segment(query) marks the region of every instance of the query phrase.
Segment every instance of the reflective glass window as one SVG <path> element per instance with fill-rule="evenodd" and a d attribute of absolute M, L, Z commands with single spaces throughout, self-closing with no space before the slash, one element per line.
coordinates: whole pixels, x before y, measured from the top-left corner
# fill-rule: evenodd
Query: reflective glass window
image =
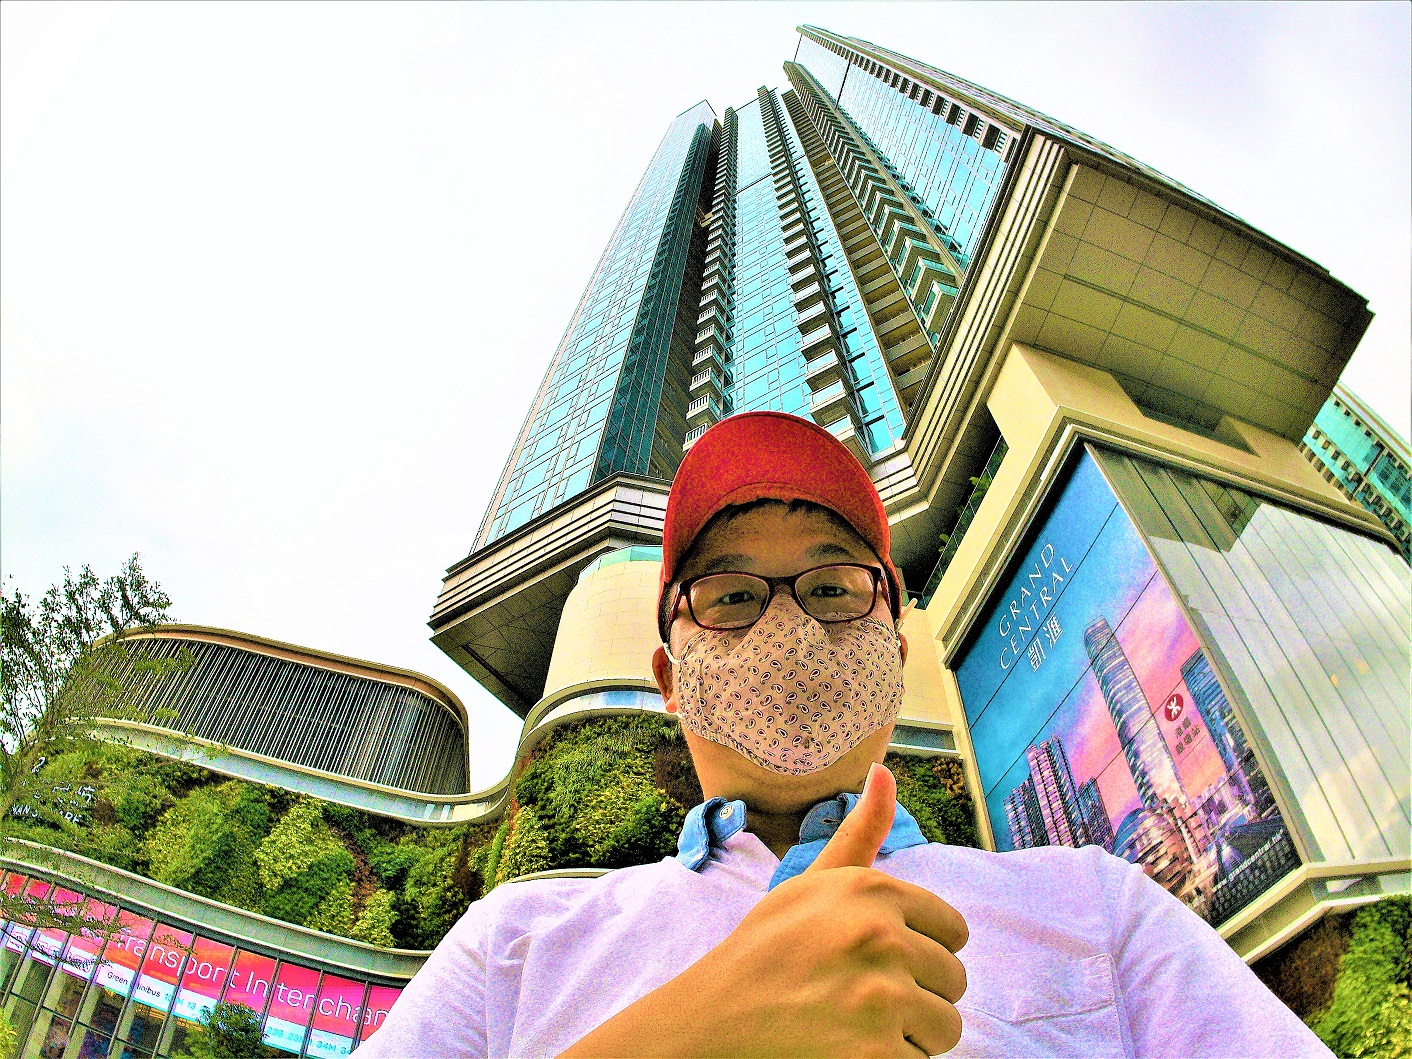
<path fill-rule="evenodd" d="M 173 1015 L 194 1022 L 218 1002 L 224 989 L 234 956 L 234 947 L 199 936 L 195 938 L 191 953 L 183 967 L 172 1011 Z"/>
<path fill-rule="evenodd" d="M 367 983 L 325 974 L 315 1006 L 306 1054 L 310 1056 L 340 1056 L 349 1054 L 359 1037 Z"/>
<path fill-rule="evenodd" d="M 269 1006 L 265 1021 L 264 1041 L 272 1047 L 297 1054 L 303 1049 L 321 974 L 314 969 L 294 964 L 281 964 L 271 991 Z"/>
<path fill-rule="evenodd" d="M 1102 466 L 1222 663 L 1216 670 L 1250 730 L 1254 747 L 1263 749 L 1299 807 L 1302 840 L 1312 856 L 1332 860 L 1407 856 L 1412 832 L 1412 777 L 1405 749 L 1412 739 L 1407 704 L 1412 698 L 1412 648 L 1405 633 L 1412 621 L 1412 571 L 1391 546 L 1358 532 L 1273 503 L 1239 489 L 1136 458 L 1097 450 Z"/>
<path fill-rule="evenodd" d="M 164 1014 L 169 1010 L 175 995 L 177 983 L 187 954 L 193 943 L 193 935 L 164 923 L 158 923 L 145 950 L 132 997 L 134 1003 L 144 1005 Z"/>
<path fill-rule="evenodd" d="M 370 988 L 363 1014 L 360 1040 L 365 1040 L 377 1029 L 381 1026 L 391 1008 L 402 992 L 401 988 L 375 985 Z"/>
<path fill-rule="evenodd" d="M 228 976 L 224 999 L 227 1003 L 240 1004 L 262 1015 L 268 1005 L 276 969 L 276 959 L 240 949 L 237 953 Z"/>

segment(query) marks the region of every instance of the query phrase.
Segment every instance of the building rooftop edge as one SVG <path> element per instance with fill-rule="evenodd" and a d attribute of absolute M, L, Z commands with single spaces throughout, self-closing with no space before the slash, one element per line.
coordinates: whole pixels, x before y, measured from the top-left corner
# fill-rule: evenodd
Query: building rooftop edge
<path fill-rule="evenodd" d="M 432 692 L 442 705 L 451 709 L 469 729 L 469 719 L 465 706 L 456 694 L 439 680 L 417 671 L 282 641 L 262 635 L 208 625 L 179 623 L 165 623 L 153 627 L 133 629 L 124 634 L 124 639 L 175 639 L 186 637 L 251 650 L 257 653 L 293 661 L 336 670 L 352 676 L 392 683 L 426 694 Z M 367 673 L 357 673 L 358 669 L 371 671 Z M 113 638 L 105 637 L 100 643 Z"/>
<path fill-rule="evenodd" d="M 1341 381 L 1335 384 L 1333 394 L 1351 405 L 1357 413 L 1371 424 L 1381 430 L 1388 439 L 1394 442 L 1400 456 L 1408 462 L 1412 462 L 1412 444 L 1389 424 L 1356 393 Z"/>

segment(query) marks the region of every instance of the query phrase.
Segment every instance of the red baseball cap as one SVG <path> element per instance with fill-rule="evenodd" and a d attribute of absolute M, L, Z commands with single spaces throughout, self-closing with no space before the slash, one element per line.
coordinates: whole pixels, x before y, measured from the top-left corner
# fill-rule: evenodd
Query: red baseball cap
<path fill-rule="evenodd" d="M 901 603 L 900 580 L 890 558 L 890 536 L 886 512 L 872 479 L 857 458 L 829 432 L 809 420 L 774 411 L 755 411 L 731 416 L 710 428 L 688 450 L 673 479 L 664 518 L 662 570 L 658 604 L 659 632 L 665 642 L 667 633 L 662 614 L 663 603 L 681 562 L 699 533 L 714 516 L 725 508 L 768 498 L 783 501 L 805 500 L 829 509 L 842 517 L 877 554 L 886 575 L 893 616 L 899 616 Z"/>

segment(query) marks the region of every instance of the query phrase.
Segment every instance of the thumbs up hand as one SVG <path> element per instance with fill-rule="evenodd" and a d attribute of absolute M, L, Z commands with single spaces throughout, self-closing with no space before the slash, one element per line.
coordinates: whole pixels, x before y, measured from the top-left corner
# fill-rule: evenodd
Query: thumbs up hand
<path fill-rule="evenodd" d="M 859 800 L 808 870 L 812 872 L 841 867 L 871 868 L 882 845 L 890 832 L 894 820 L 896 804 L 896 782 L 888 768 L 875 763 L 871 767 Z"/>
<path fill-rule="evenodd" d="M 961 1020 L 955 1006 L 966 989 L 965 969 L 955 955 L 969 935 L 962 915 L 930 891 L 896 879 L 871 867 L 893 821 L 896 781 L 884 766 L 873 764 L 861 798 L 808 870 L 768 892 L 728 937 L 679 976 L 635 1003 L 575 1045 L 567 1054 L 918 1056 L 946 1053 L 961 1039 Z"/>

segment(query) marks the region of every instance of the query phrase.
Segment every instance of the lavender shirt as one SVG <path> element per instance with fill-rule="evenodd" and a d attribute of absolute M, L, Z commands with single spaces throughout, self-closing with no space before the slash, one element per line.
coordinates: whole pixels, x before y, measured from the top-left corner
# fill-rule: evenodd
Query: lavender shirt
<path fill-rule="evenodd" d="M 968 972 L 968 990 L 959 1005 L 964 1034 L 951 1056 L 1330 1056 L 1330 1052 L 1252 973 L 1209 926 L 1135 867 L 1092 846 L 1078 850 L 1050 847 L 999 854 L 905 839 L 877 860 L 875 868 L 940 894 L 967 919 L 971 940 L 959 955 Z M 357 1052 L 361 1056 L 554 1056 L 639 998 L 671 979 L 724 939 L 780 876 L 787 875 L 810 834 L 781 861 L 743 825 L 744 809 L 724 814 L 720 802 L 695 809 L 683 835 L 682 856 L 592 879 L 551 879 L 504 885 L 471 906 L 399 998 L 381 1028 Z M 701 857 L 701 812 L 712 809 L 706 855 Z M 900 807 L 892 838 L 916 828 Z M 821 825 L 812 812 L 814 826 L 837 827 L 834 813 Z"/>

